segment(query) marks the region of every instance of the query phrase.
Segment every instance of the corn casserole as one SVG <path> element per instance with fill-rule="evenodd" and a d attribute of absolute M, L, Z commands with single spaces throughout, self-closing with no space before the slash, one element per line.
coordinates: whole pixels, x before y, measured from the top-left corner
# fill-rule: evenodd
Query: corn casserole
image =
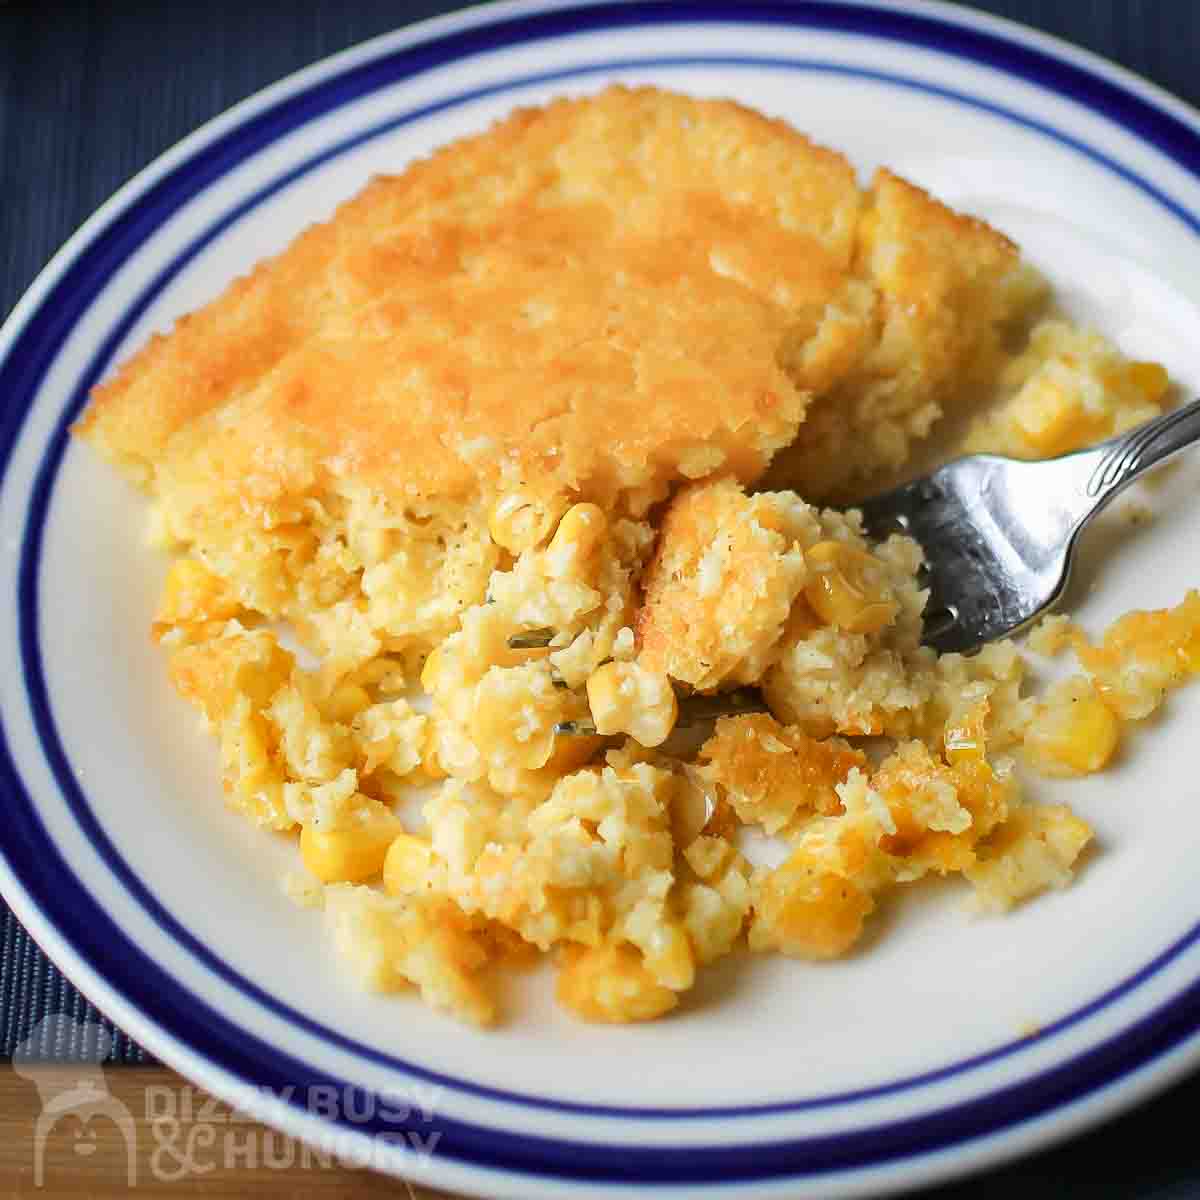
<path fill-rule="evenodd" d="M 742 949 L 818 961 L 852 952 L 882 893 L 932 874 L 961 876 L 976 908 L 997 912 L 1070 880 L 1092 831 L 1076 814 L 1022 793 L 1027 774 L 1088 775 L 1113 761 L 1124 724 L 1145 719 L 1200 663 L 1200 593 L 1170 611 L 1129 614 L 1097 641 L 1063 617 L 1047 621 L 1027 644 L 997 643 L 968 658 L 922 647 L 921 549 L 902 536 L 871 543 L 850 503 L 902 469 L 942 416 L 954 417 L 958 449 L 1049 457 L 1112 434 L 1159 412 L 1169 396 L 1167 373 L 1056 315 L 1047 286 L 1006 237 L 883 169 L 864 187 L 844 157 L 741 105 L 642 89 L 616 89 L 527 110 L 381 179 L 131 358 L 97 390 L 76 431 L 150 496 L 153 541 L 174 556 L 153 628 L 174 684 L 216 735 L 227 802 L 264 830 L 296 840 L 295 898 L 322 909 L 332 945 L 370 989 L 418 989 L 426 1002 L 481 1027 L 500 1020 L 492 968 L 552 957 L 560 1003 L 586 1021 L 654 1019 L 677 1007 L 705 966 Z M 759 686 L 771 712 L 721 718 L 696 745 L 675 734 L 680 697 Z M 1039 693 L 1030 683 L 1027 656 L 1072 652 L 1080 672 Z M 586 716 L 596 734 L 564 737 L 554 726 Z M 774 840 L 776 866 L 750 855 L 752 837 Z M 548 645 L 514 649 L 511 636 L 546 629 Z"/>

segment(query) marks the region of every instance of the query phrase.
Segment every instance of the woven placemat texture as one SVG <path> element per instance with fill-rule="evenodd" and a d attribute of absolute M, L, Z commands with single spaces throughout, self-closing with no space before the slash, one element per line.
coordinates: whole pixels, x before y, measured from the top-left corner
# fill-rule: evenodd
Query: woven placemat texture
<path fill-rule="evenodd" d="M 119 1030 L 74 988 L 42 952 L 6 906 L 0 919 L 0 1061 L 15 1056 L 49 1062 L 94 1061 L 98 1058 L 121 1063 L 146 1064 L 155 1060 L 139 1045 Z"/>

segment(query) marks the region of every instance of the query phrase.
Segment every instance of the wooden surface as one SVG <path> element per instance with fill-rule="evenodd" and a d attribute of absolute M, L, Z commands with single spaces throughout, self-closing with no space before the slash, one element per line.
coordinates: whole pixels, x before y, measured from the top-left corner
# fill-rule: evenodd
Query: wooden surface
<path fill-rule="evenodd" d="M 39 1066 L 37 1082 L 0 1065 L 0 1196 L 75 1197 L 122 1194 L 219 1197 L 395 1197 L 399 1200 L 448 1200 L 447 1194 L 401 1179 L 388 1177 L 341 1160 L 335 1148 L 310 1148 L 234 1111 L 164 1067 L 115 1066 L 102 1071 L 102 1103 L 72 1103 L 43 1120 L 43 1094 L 81 1096 L 78 1068 Z"/>
<path fill-rule="evenodd" d="M 333 52 L 422 17 L 464 5 L 446 0 L 0 0 L 0 319 L 6 315 L 35 275 L 76 227 L 125 180 L 204 121 L 266 84 Z M 1051 1200 L 1082 1193 L 1090 1200 L 1175 1200 L 1200 1195 L 1200 1143 L 1193 1131 L 1200 1104 L 1200 1078 L 1193 1077 L 1135 1112 L 1061 1147 L 924 1195 L 929 1200 Z M 146 1195 L 275 1196 L 440 1195 L 331 1162 L 326 1166 L 255 1125 L 192 1119 L 195 1169 L 173 1178 L 155 1176 L 152 1156 L 161 1143 L 145 1110 L 165 1096 L 191 1096 L 195 1115 L 203 1095 L 163 1068 L 108 1066 L 102 1073 L 108 1093 L 131 1114 L 137 1145 L 137 1190 Z M 1192 101 L 1200 102 L 1200 0 L 981 0 L 972 6 L 1032 24 L 1115 59 Z M 45 1186 L 35 1188 L 36 1122 L 43 1108 L 36 1085 L 0 1062 L 0 1196 L 106 1196 L 125 1192 L 126 1159 L 120 1131 L 113 1121 L 64 1117 L 45 1137 Z M 100 1018 L 38 952 L 0 904 L 0 1058 L 48 1011 L 90 1022 Z M 138 1050 L 122 1040 L 117 1053 L 135 1057 Z M 157 1160 L 170 1176 L 172 1156 Z"/>

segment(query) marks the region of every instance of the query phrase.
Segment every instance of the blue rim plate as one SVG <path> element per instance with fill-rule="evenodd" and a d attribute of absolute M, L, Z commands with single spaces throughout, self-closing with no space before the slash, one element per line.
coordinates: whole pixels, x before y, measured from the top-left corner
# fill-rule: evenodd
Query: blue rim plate
<path fill-rule="evenodd" d="M 977 974 L 931 965 L 927 1003 L 945 1003 L 958 1031 L 932 1041 L 933 1022 L 914 1000 L 896 1001 L 891 1014 L 917 1031 L 915 1051 L 892 1054 L 877 1029 L 885 1010 L 863 1001 L 862 1062 L 821 1056 L 799 1017 L 774 1008 L 713 1008 L 690 1033 L 630 1034 L 627 1044 L 564 1031 L 488 1042 L 426 1025 L 392 1037 L 318 987 L 300 999 L 267 950 L 260 970 L 210 917 L 224 901 L 179 889 L 154 864 L 187 862 L 181 843 L 214 834 L 193 853 L 215 877 L 225 827 L 175 826 L 169 801 L 154 804 L 156 724 L 131 696 L 157 668 L 123 637 L 152 581 L 118 582 L 144 557 L 129 534 L 131 506 L 69 443 L 67 431 L 94 383 L 133 345 L 206 296 L 378 170 L 529 101 L 622 78 L 735 95 L 783 115 L 867 165 L 883 160 L 1015 233 L 1040 262 L 1084 283 L 1086 313 L 1149 355 L 1188 312 L 1200 221 L 1200 121 L 1186 106 L 1117 68 L 1041 35 L 944 5 L 822 2 L 786 4 L 498 4 L 385 36 L 290 77 L 209 124 L 136 177 L 93 217 L 43 271 L 0 334 L 0 523 L 4 536 L 0 568 L 18 601 L 0 629 L 16 669 L 3 682 L 2 780 L 8 817 L 0 840 L 0 891 L 51 957 L 105 1011 L 180 1072 L 286 1130 L 379 1167 L 484 1195 L 614 1194 L 647 1186 L 735 1189 L 738 1195 L 874 1193 L 956 1173 L 1042 1145 L 1135 1102 L 1196 1064 L 1200 1007 L 1200 936 L 1182 890 L 1183 868 L 1154 837 L 1185 844 L 1199 829 L 1147 835 L 1111 816 L 1111 867 L 1090 867 L 1080 885 L 1012 920 L 1020 964 L 988 967 L 1006 946 L 1002 923 L 952 935 L 983 948 Z M 1063 944 L 1068 931 L 1152 860 L 1164 882 L 1160 903 L 1118 937 L 1109 963 Z M 1011 972 L 1044 978 L 1035 1033 L 991 1012 L 976 1023 L 953 998 Z M 906 932 L 914 957 L 880 963 L 879 987 L 925 978 L 919 946 L 962 964 L 954 950 L 929 950 L 921 915 Z M 839 975 L 805 978 L 816 1020 L 844 986 L 872 989 L 871 953 Z M 729 1056 L 687 1066 L 708 1038 L 743 1043 L 743 1080 L 729 1082 Z M 1146 573 L 1133 570 L 1111 596 L 1118 608 L 1141 597 Z M 1186 524 L 1165 522 L 1156 554 L 1187 540 Z M 1103 817 L 1117 792 L 1099 784 L 1083 798 Z M 1061 980 L 1035 966 L 1058 955 L 1078 962 Z M 1179 781 L 1161 767 L 1146 785 L 1167 790 Z M 264 904 L 263 925 L 294 921 Z M 1182 380 L 1196 367 L 1169 362 Z"/>

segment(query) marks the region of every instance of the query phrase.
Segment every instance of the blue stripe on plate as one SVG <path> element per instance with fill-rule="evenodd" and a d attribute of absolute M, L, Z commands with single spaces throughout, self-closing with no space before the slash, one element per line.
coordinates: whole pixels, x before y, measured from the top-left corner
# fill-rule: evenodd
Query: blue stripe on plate
<path fill-rule="evenodd" d="M 72 327 L 120 264 L 157 228 L 201 190 L 265 146 L 311 119 L 364 95 L 457 58 L 564 33 L 698 21 L 796 25 L 889 38 L 984 62 L 1072 97 L 1153 144 L 1193 174 L 1200 174 L 1200 137 L 1186 123 L 1108 80 L 1025 45 L 932 17 L 877 8 L 824 3 L 727 5 L 704 3 L 567 9 L 495 22 L 382 56 L 277 103 L 193 154 L 97 233 L 26 323 L 0 370 L 0 393 L 10 399 L 0 420 L 0 459 L 4 467 L 42 378 Z M 508 1134 L 440 1118 L 439 1154 L 482 1166 L 598 1181 L 699 1181 L 770 1178 L 865 1166 L 951 1146 L 1067 1104 L 1164 1053 L 1194 1033 L 1200 1011 L 1199 983 L 1108 1042 L 1036 1076 L 924 1117 L 831 1136 L 749 1147 L 621 1147 L 620 1154 L 586 1144 Z M 75 782 L 52 722 L 36 639 L 37 573 L 46 508 L 66 439 L 66 425 L 132 323 L 180 268 L 240 215 L 306 171 L 368 138 L 433 111 L 487 94 L 479 91 L 406 115 L 321 154 L 255 193 L 212 226 L 157 278 L 107 339 L 78 387 L 40 466 L 25 533 L 19 593 L 23 661 L 33 714 L 57 780 L 78 821 L 108 865 L 164 929 L 232 984 L 298 1026 L 411 1074 L 468 1092 L 559 1111 L 642 1117 L 750 1117 L 887 1094 L 958 1074 L 1029 1044 L 1022 1041 L 939 1071 L 873 1089 L 756 1108 L 648 1109 L 566 1104 L 451 1079 L 372 1051 L 287 1009 L 218 961 L 160 907 L 111 846 Z M 97 973 L 120 980 L 121 994 L 153 1022 L 221 1068 L 256 1085 L 339 1084 L 244 1032 L 181 986 L 133 945 L 79 885 L 67 895 L 61 883 L 71 875 L 44 830 L 4 745 L 0 774 L 12 797 L 4 850 L 10 866 L 49 921 Z M 1151 196 L 1195 230 L 1200 228 L 1195 215 L 1122 164 L 1036 120 L 927 83 L 825 64 L 766 61 L 755 65 L 836 70 L 924 90 L 1018 121 L 1087 154 Z M 1043 1037 L 1098 1011 L 1154 974 L 1196 940 L 1200 926 L 1119 986 L 1045 1031 Z M 377 1116 L 369 1121 L 341 1120 L 346 1129 L 377 1136 L 405 1127 Z M 703 65 L 708 58 L 597 65 L 593 71 L 614 71 L 630 65 Z M 572 71 L 509 82 L 487 93 L 583 72 Z M 357 1111 L 373 1107 L 364 1095 Z"/>

